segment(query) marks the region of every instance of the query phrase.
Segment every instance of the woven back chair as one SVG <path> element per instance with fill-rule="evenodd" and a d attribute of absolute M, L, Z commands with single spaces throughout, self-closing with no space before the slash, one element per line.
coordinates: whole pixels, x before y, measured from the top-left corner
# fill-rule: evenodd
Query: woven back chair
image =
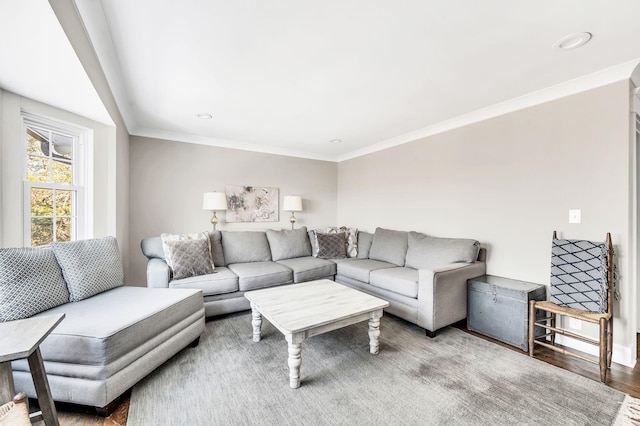
<path fill-rule="evenodd" d="M 555 231 L 553 234 L 550 301 L 530 301 L 529 318 L 529 348 L 530 356 L 534 357 L 534 345 L 541 345 L 557 352 L 599 365 L 601 382 L 606 382 L 607 372 L 611 365 L 613 334 L 614 267 L 613 262 L 613 249 L 610 233 L 607 233 L 606 241 L 602 243 L 583 240 L 559 240 Z M 557 321 L 557 315 L 599 325 L 599 340 L 591 339 L 562 328 Z M 599 347 L 597 361 L 556 345 L 556 334 L 570 337 Z M 535 335 L 540 329 L 544 333 Z"/>
<path fill-rule="evenodd" d="M 0 406 L 0 426 L 26 426 L 31 424 L 28 408 L 27 394 L 21 391 L 19 394 L 15 396 L 13 400 Z"/>

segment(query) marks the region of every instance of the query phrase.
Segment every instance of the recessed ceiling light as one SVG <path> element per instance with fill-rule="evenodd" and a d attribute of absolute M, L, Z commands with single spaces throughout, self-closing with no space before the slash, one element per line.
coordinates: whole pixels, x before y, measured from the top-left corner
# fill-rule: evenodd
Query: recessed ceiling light
<path fill-rule="evenodd" d="M 197 118 L 204 119 L 212 119 L 212 115 L 208 113 L 200 113 L 196 115 Z"/>
<path fill-rule="evenodd" d="M 332 144 L 337 144 L 342 142 L 342 140 L 340 139 L 334 139 L 329 142 Z"/>
<path fill-rule="evenodd" d="M 592 37 L 592 33 L 587 32 L 578 33 L 570 34 L 561 38 L 553 44 L 553 48 L 557 49 L 566 50 L 574 49 L 580 47 L 589 42 Z"/>

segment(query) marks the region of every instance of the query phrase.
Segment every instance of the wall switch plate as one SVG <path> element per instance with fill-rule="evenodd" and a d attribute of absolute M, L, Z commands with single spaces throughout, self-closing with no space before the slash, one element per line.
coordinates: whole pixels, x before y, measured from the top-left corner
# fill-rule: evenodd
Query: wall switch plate
<path fill-rule="evenodd" d="M 581 330 L 581 321 L 575 318 L 569 318 L 569 328 L 571 328 L 577 330 Z"/>
<path fill-rule="evenodd" d="M 573 210 L 569 210 L 569 223 L 581 223 L 581 210 L 577 209 L 571 209 Z"/>

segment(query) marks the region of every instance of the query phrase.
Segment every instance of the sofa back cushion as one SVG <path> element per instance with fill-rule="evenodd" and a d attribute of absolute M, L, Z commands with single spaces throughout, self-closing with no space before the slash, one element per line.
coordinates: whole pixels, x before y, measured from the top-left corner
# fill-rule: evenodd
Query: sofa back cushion
<path fill-rule="evenodd" d="M 373 234 L 369 233 L 370 232 L 359 231 L 357 237 L 357 258 L 369 258 L 370 250 L 373 238 Z"/>
<path fill-rule="evenodd" d="M 123 281 L 123 271 L 120 252 L 115 238 L 110 236 L 98 239 L 81 240 L 70 242 L 60 242 L 52 243 L 51 247 L 60 266 L 69 291 L 69 300 L 73 302 L 82 300 L 97 294 L 122 285 Z"/>
<path fill-rule="evenodd" d="M 50 248 L 0 248 L 0 322 L 8 321 L 26 318 L 49 309 L 69 302 L 69 293 L 60 268 L 57 262 L 53 252 Z"/>
<path fill-rule="evenodd" d="M 432 237 L 416 232 L 410 232 L 408 238 L 408 249 L 406 259 L 406 266 L 416 269 L 431 268 L 457 262 L 472 263 L 477 260 L 480 244 L 478 241 L 471 239 L 447 238 L 440 238 Z"/>
<path fill-rule="evenodd" d="M 306 228 L 305 226 L 295 230 L 284 230 L 280 231 L 272 230 L 267 230 L 266 234 L 269 244 L 273 261 L 309 256 L 311 256 L 312 251 Z"/>
<path fill-rule="evenodd" d="M 256 262 L 271 261 L 271 253 L 269 243 L 266 236 L 266 232 L 258 231 L 221 231 L 222 237 L 222 244 L 224 256 L 227 265 L 238 263 Z"/>
<path fill-rule="evenodd" d="M 391 230 L 380 228 L 376 228 L 369 253 L 369 258 L 394 264 L 398 266 L 404 266 L 408 243 L 408 232 Z"/>
<path fill-rule="evenodd" d="M 222 244 L 222 240 L 221 231 L 210 231 L 208 232 L 210 240 L 211 257 L 215 266 L 218 267 L 226 266 Z"/>

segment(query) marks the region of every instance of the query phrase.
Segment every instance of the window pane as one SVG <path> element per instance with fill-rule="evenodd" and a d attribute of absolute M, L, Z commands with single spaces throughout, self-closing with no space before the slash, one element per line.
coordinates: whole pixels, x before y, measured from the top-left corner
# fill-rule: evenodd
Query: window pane
<path fill-rule="evenodd" d="M 31 127 L 27 127 L 27 154 L 37 155 L 42 156 L 48 156 L 49 144 L 47 139 L 42 136 L 44 132 L 35 129 Z"/>
<path fill-rule="evenodd" d="M 49 245 L 53 240 L 53 218 L 33 218 L 31 221 L 31 245 L 36 246 Z"/>
<path fill-rule="evenodd" d="M 27 159 L 27 180 L 33 182 L 50 182 L 50 160 L 46 158 L 29 155 Z"/>
<path fill-rule="evenodd" d="M 31 188 L 31 216 L 53 216 L 53 201 L 54 191 L 50 189 L 36 188 Z"/>
<path fill-rule="evenodd" d="M 73 148 L 73 138 L 68 136 L 56 133 L 52 133 L 53 152 L 53 156 L 63 159 L 69 160 L 72 158 Z"/>
<path fill-rule="evenodd" d="M 54 155 L 52 163 L 53 178 L 53 182 L 59 183 L 63 183 L 72 184 L 72 166 L 70 160 L 56 158 Z"/>
<path fill-rule="evenodd" d="M 56 241 L 60 241 L 64 242 L 71 241 L 72 231 L 72 218 L 57 218 L 56 221 Z"/>
<path fill-rule="evenodd" d="M 72 212 L 73 192 L 64 190 L 55 190 L 56 204 L 56 216 L 71 216 Z"/>

